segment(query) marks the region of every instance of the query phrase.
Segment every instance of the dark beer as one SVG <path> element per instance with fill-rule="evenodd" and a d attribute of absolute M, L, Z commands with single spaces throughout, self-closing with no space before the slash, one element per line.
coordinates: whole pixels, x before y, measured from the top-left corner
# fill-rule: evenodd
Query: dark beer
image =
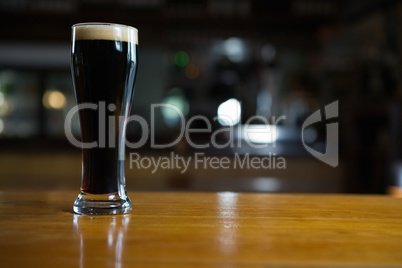
<path fill-rule="evenodd" d="M 134 88 L 137 66 L 137 44 L 130 40 L 125 40 L 124 32 L 121 38 L 116 38 L 116 32 L 110 29 L 111 26 L 99 27 L 99 34 L 92 31 L 88 33 L 84 29 L 79 33 L 77 28 L 71 56 L 72 70 L 77 102 L 79 104 L 97 104 L 97 109 L 84 108 L 79 110 L 82 143 L 98 142 L 96 147 L 87 149 L 83 149 L 82 192 L 86 194 L 106 194 L 117 193 L 124 184 L 124 159 L 120 159 L 119 155 L 122 149 L 124 154 L 125 130 L 125 119 L 129 115 Z"/>

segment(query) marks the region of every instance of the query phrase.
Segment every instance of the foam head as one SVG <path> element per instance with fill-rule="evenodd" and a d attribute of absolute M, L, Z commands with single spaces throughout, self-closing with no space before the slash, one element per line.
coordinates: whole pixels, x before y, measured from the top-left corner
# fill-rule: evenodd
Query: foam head
<path fill-rule="evenodd" d="M 105 23 L 80 23 L 72 26 L 72 36 L 73 40 L 106 40 L 119 41 L 130 42 L 134 43 L 138 45 L 138 30 L 133 27 L 119 24 Z"/>

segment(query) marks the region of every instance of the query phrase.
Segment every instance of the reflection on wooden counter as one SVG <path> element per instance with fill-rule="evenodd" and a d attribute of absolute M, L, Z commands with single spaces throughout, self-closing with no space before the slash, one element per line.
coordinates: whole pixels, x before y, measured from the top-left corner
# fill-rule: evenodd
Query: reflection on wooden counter
<path fill-rule="evenodd" d="M 105 267 L 303 267 L 402 267 L 402 199 L 382 196 L 321 195 L 247 194 L 229 192 L 213 193 L 154 193 L 130 192 L 129 195 L 133 202 L 133 211 L 126 215 L 112 216 L 84 216 L 72 214 L 71 208 L 77 192 L 45 191 L 30 191 L 4 192 L 0 193 L 0 262 L 3 267 Z"/>

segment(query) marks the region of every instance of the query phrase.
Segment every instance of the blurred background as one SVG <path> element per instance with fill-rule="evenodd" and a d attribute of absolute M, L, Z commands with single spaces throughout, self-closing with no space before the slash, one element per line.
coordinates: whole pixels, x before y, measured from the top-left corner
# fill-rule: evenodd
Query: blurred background
<path fill-rule="evenodd" d="M 368 193 L 394 193 L 402 183 L 402 84 L 400 71 L 402 47 L 402 2 L 395 0 L 284 0 L 278 1 L 248 0 L 0 0 L 0 180 L 0 189 L 79 189 L 81 172 L 81 152 L 67 141 L 64 132 L 64 120 L 68 111 L 76 104 L 70 70 L 70 51 L 71 25 L 79 22 L 100 21 L 131 25 L 139 29 L 139 66 L 132 112 L 151 122 L 151 104 L 163 103 L 176 105 L 188 119 L 197 114 L 210 118 L 215 131 L 228 126 L 218 115 L 233 115 L 238 125 L 244 124 L 254 114 L 271 122 L 284 114 L 287 119 L 279 121 L 275 141 L 258 139 L 253 142 L 270 145 L 263 149 L 251 148 L 241 135 L 234 138 L 243 145 L 238 148 L 207 148 L 200 151 L 208 156 L 233 157 L 234 153 L 262 157 L 274 154 L 286 159 L 286 169 L 233 169 L 191 168 L 182 174 L 177 169 L 137 169 L 126 164 L 127 190 L 143 190 L 281 192 Z M 338 99 L 339 117 L 331 120 L 339 123 L 339 164 L 335 169 L 312 157 L 303 147 L 301 140 L 301 128 L 304 121 L 313 112 Z M 155 115 L 155 138 L 158 143 L 166 143 L 177 138 L 180 119 L 169 110 L 157 109 Z M 147 157 L 168 156 L 172 151 L 181 156 L 193 157 L 195 150 L 184 140 L 170 149 L 151 149 L 149 142 L 135 152 Z M 305 129 L 305 139 L 310 147 L 325 153 L 326 120 Z M 137 141 L 141 134 L 139 126 L 134 123 L 128 125 L 127 139 Z M 211 139 L 210 134 L 191 136 L 194 143 L 203 144 Z M 73 118 L 73 132 L 79 136 L 79 119 Z M 203 120 L 193 120 L 192 127 L 205 128 Z M 223 135 L 219 140 L 224 144 L 227 138 Z M 259 127 L 258 120 L 252 123 Z"/>

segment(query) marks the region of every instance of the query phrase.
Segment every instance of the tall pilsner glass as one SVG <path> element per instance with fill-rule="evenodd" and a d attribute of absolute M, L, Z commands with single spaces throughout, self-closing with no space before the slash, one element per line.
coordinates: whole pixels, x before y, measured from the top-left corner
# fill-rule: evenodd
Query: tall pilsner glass
<path fill-rule="evenodd" d="M 81 214 L 101 215 L 106 214 L 120 214 L 130 212 L 132 203 L 126 194 L 124 170 L 125 144 L 125 136 L 127 120 L 130 110 L 134 89 L 137 66 L 137 56 L 138 32 L 135 28 L 123 25 L 106 23 L 81 23 L 72 26 L 71 68 L 79 114 L 82 142 L 82 175 L 81 190 L 73 206 L 75 212 Z"/>

